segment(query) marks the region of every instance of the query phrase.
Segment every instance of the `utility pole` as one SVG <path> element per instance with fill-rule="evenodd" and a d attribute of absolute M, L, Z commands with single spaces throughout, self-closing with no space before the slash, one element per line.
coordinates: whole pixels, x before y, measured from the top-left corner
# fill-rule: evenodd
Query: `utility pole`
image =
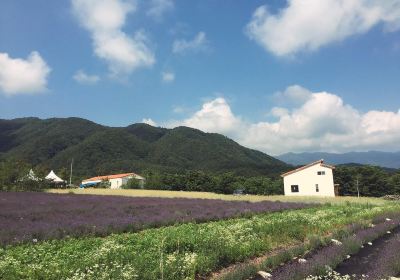
<path fill-rule="evenodd" d="M 358 196 L 358 199 L 360 197 L 359 188 L 359 175 L 357 175 L 356 178 L 356 184 Z"/>
<path fill-rule="evenodd" d="M 69 184 L 71 187 L 72 183 L 72 178 L 73 164 L 73 158 L 72 158 L 70 170 L 70 178 L 69 182 L 70 180 Z"/>

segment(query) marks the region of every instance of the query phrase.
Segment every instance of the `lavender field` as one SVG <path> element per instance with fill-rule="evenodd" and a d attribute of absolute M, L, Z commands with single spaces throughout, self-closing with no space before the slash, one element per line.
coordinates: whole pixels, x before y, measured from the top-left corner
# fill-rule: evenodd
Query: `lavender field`
<path fill-rule="evenodd" d="M 60 238 L 68 236 L 79 236 L 90 235 L 103 236 L 113 233 L 135 231 L 146 228 L 194 221 L 202 222 L 256 214 L 257 213 L 272 212 L 290 209 L 297 209 L 307 207 L 307 204 L 299 203 L 288 203 L 267 201 L 261 202 L 231 201 L 200 199 L 168 198 L 158 198 L 84 195 L 17 192 L 1 192 L 0 197 L 0 244 L 4 245 L 27 241 Z"/>

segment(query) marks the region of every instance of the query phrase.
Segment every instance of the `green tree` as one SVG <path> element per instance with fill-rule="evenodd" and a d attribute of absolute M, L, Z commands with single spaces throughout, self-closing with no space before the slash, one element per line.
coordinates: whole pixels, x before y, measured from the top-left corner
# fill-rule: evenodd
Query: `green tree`
<path fill-rule="evenodd" d="M 224 173 L 216 177 L 216 185 L 215 192 L 220 193 L 227 194 L 231 194 L 234 192 L 235 188 L 236 179 L 233 173 L 229 172 L 230 173 Z"/>
<path fill-rule="evenodd" d="M 390 194 L 395 194 L 399 195 L 400 193 L 400 172 L 393 174 L 388 180 L 388 187 L 390 191 Z"/>
<path fill-rule="evenodd" d="M 122 188 L 125 189 L 142 189 L 144 185 L 143 186 L 142 180 L 139 180 L 135 178 L 130 178 L 132 179 L 129 179 L 127 183 L 124 185 L 122 185 Z"/>

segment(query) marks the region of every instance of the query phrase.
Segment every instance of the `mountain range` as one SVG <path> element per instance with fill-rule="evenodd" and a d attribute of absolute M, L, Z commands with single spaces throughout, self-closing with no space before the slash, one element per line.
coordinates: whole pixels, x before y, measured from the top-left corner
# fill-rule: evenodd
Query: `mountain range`
<path fill-rule="evenodd" d="M 264 153 L 244 147 L 222 135 L 214 133 L 205 133 L 199 130 L 186 127 L 179 127 L 171 129 L 156 127 L 141 123 L 133 124 L 126 127 L 110 127 L 102 125 L 80 118 L 54 118 L 48 119 L 26 118 L 9 120 L 0 120 L 0 160 L 21 160 L 35 167 L 50 170 L 69 169 L 70 163 L 74 158 L 74 175 L 79 178 L 123 172 L 135 172 L 140 173 L 146 170 L 175 173 L 190 170 L 201 170 L 214 173 L 232 172 L 238 175 L 253 176 L 264 175 L 275 176 L 291 168 L 289 165 Z"/>
<path fill-rule="evenodd" d="M 326 162 L 333 164 L 347 164 L 351 163 L 372 165 L 384 167 L 389 168 L 393 168 L 400 169 L 400 152 L 389 152 L 371 151 L 366 152 L 351 152 L 339 154 L 339 153 L 312 152 L 298 153 L 288 153 L 277 156 L 277 158 L 289 164 L 296 165 L 301 165 L 306 164 L 323 158 Z"/>

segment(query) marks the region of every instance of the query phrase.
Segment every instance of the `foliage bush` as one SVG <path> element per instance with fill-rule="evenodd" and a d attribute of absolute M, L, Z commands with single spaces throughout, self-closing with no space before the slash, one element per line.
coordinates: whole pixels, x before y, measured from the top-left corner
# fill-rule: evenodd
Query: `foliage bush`
<path fill-rule="evenodd" d="M 125 189 L 142 189 L 144 185 L 142 181 L 135 178 L 130 178 L 132 179 L 129 179 L 127 183 L 124 185 L 122 185 L 122 188 Z"/>

